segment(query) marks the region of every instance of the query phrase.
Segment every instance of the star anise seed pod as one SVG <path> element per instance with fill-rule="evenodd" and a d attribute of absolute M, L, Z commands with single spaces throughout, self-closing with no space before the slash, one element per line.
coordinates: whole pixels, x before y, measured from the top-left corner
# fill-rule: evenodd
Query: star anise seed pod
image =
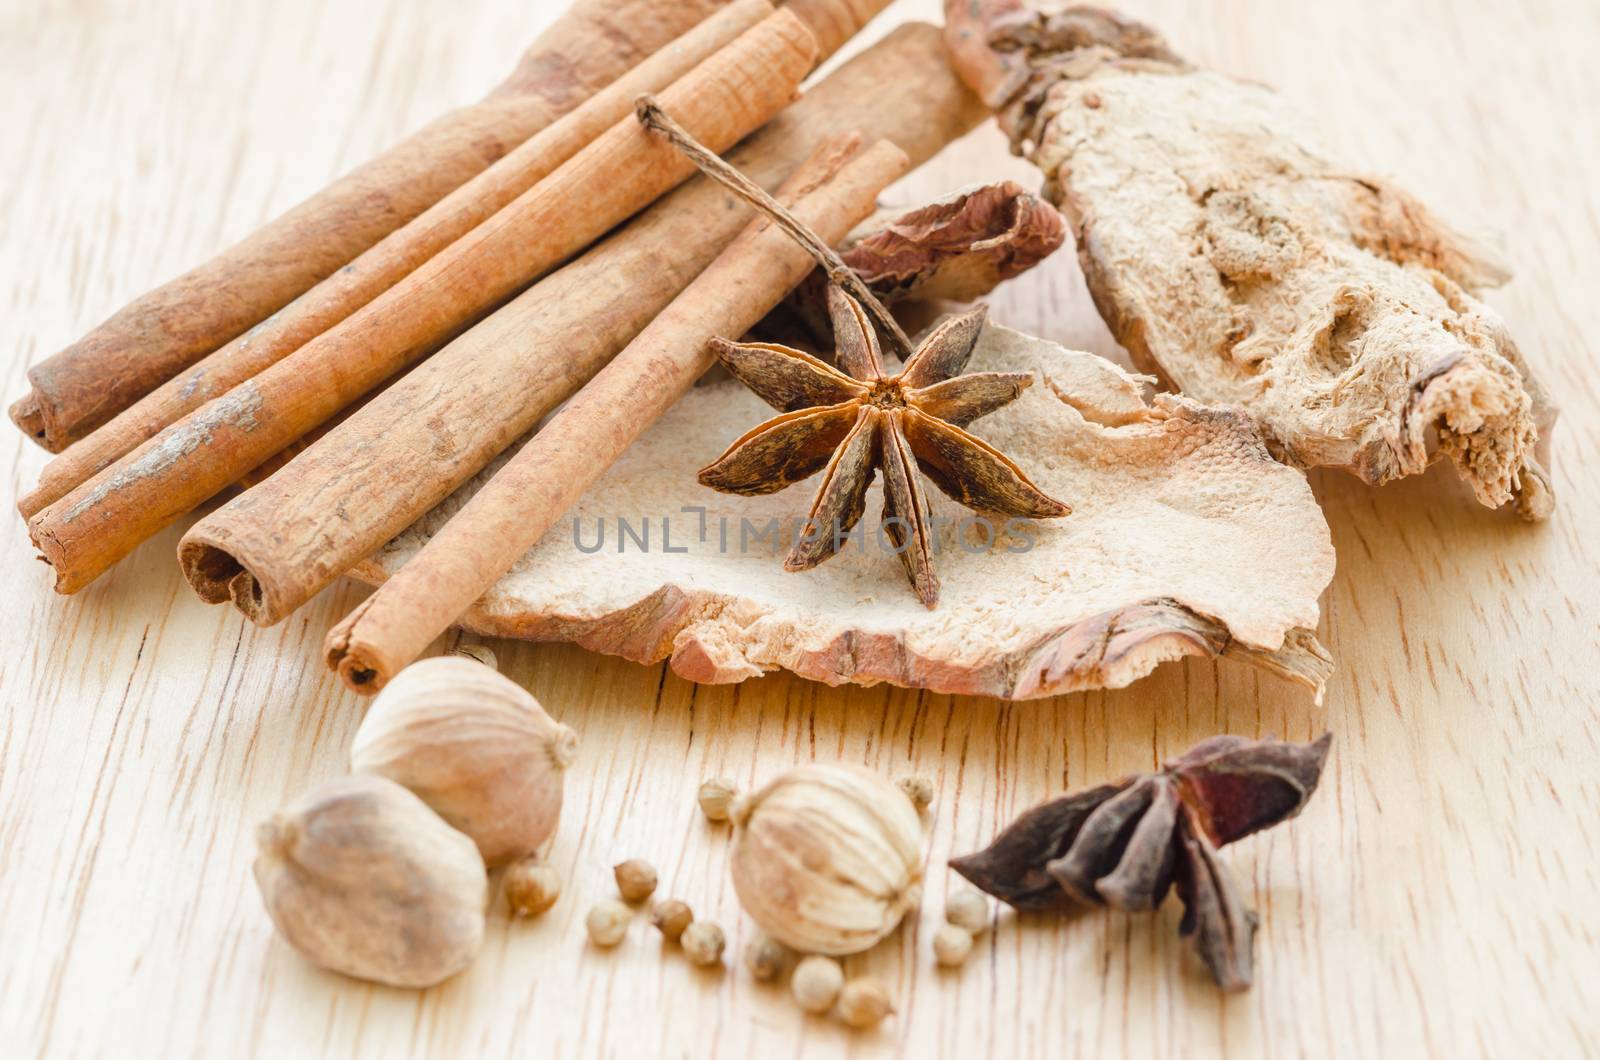
<path fill-rule="evenodd" d="M 984 305 L 945 321 L 920 343 L 897 376 L 884 377 L 876 332 L 860 306 L 839 288 L 832 286 L 827 294 L 839 369 L 815 357 L 778 344 L 713 341 L 714 352 L 732 374 L 783 414 L 745 433 L 699 475 L 700 483 L 729 494 L 758 495 L 775 492 L 823 470 L 824 476 L 803 531 L 785 561 L 786 570 L 809 570 L 833 555 L 864 512 L 867 490 L 880 467 L 885 477 L 883 525 L 920 600 L 931 609 L 938 601 L 939 583 L 933 569 L 928 510 L 917 468 L 951 498 L 977 511 L 1032 519 L 1068 515 L 1070 508 L 1042 493 L 1010 459 L 962 428 L 1016 399 L 1033 380 L 1029 373 L 983 372 L 962 376 L 988 313 Z"/>
<path fill-rule="evenodd" d="M 949 861 L 950 866 L 980 888 L 1021 910 L 1038 910 L 1074 904 L 1103 905 L 1127 911 L 1153 910 L 1174 888 L 1186 909 L 1179 933 L 1191 940 L 1219 986 L 1228 991 L 1248 988 L 1253 977 L 1252 947 L 1257 921 L 1218 854 L 1219 847 L 1297 815 L 1316 788 L 1332 739 L 1327 734 L 1310 745 L 1222 736 L 1204 741 L 1159 771 L 1057 798 L 1024 813 L 983 850 Z"/>

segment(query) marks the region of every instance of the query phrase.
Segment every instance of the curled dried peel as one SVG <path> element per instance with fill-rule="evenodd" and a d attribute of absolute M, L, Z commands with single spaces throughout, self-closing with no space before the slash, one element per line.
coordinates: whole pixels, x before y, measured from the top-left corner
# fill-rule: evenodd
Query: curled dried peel
<path fill-rule="evenodd" d="M 1415 199 L 1384 182 L 1354 175 L 1324 152 L 1312 123 L 1270 89 L 1188 66 L 1146 27 L 1101 10 L 1078 7 L 1043 17 L 1013 0 L 950 0 L 948 31 L 958 66 L 982 96 L 1003 108 L 1001 122 L 1046 176 L 1046 192 L 1070 217 L 1091 294 L 1114 334 L 1140 364 L 1198 401 L 1243 405 L 1260 422 L 1275 453 L 1301 467 L 1338 466 L 1374 484 L 1421 472 L 1435 457 L 1448 456 L 1482 503 L 1493 508 L 1514 500 L 1524 518 L 1544 518 L 1552 507 L 1549 482 L 1534 448 L 1555 417 L 1499 318 L 1472 293 L 1509 275 L 1492 254 L 1442 223 Z"/>
<path fill-rule="evenodd" d="M 841 257 L 860 276 L 879 299 L 887 304 L 948 301 L 971 302 L 983 297 L 1002 282 L 1026 272 L 1060 248 L 1066 238 L 1067 222 L 1053 205 L 1011 181 L 1003 181 L 962 192 L 910 212 L 885 211 L 859 226 Z M 826 274 L 820 269 L 813 273 L 759 329 L 760 333 L 781 336 L 787 341 L 825 344 L 829 335 Z"/>
<path fill-rule="evenodd" d="M 1031 479 L 1049 495 L 1073 497 L 1074 516 L 971 553 L 956 539 L 954 521 L 971 514 L 935 491 L 928 491 L 933 516 L 940 520 L 941 611 L 929 614 L 905 591 L 899 566 L 870 539 L 801 574 L 779 569 L 801 512 L 786 495 L 724 497 L 694 483 L 700 461 L 768 412 L 761 400 L 734 380 L 697 387 L 633 447 L 464 619 L 468 628 L 494 635 L 567 640 L 638 661 L 670 659 L 677 672 L 699 682 L 735 682 L 780 667 L 829 684 L 886 682 L 947 692 L 1026 699 L 1091 688 L 1126 686 L 1162 662 L 1190 655 L 1237 658 L 1318 690 L 1331 666 L 1311 631 L 1334 564 L 1329 532 L 1302 473 L 1272 460 L 1246 416 L 1169 396 L 1146 405 L 1138 380 L 1109 362 L 990 323 L 972 355 L 968 373 L 1025 374 L 1035 380 L 1010 404 L 974 423 L 971 433 L 1002 450 L 1026 455 Z M 397 569 L 471 495 L 481 475 L 354 572 L 372 582 Z M 650 550 L 619 546 L 617 519 L 650 520 Z M 774 537 L 756 536 L 770 518 L 784 529 Z M 881 482 L 868 493 L 868 511 L 881 505 Z M 603 518 L 606 543 L 592 549 Z"/>
<path fill-rule="evenodd" d="M 1066 238 L 1066 223 L 1054 207 L 1009 180 L 973 189 L 888 220 L 868 221 L 861 236 L 843 253 L 844 260 L 868 282 L 876 294 L 887 300 L 922 299 L 976 300 L 1000 283 L 1023 273 L 1059 248 Z"/>

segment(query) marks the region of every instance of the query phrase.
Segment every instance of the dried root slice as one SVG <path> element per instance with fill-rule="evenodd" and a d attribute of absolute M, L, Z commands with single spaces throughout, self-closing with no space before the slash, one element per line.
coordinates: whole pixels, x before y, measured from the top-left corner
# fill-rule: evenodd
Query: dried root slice
<path fill-rule="evenodd" d="M 1243 405 L 1259 422 L 1274 453 L 1299 467 L 1340 467 L 1375 485 L 1418 472 L 1447 455 L 1482 503 L 1494 508 L 1512 501 L 1525 519 L 1545 518 L 1554 504 L 1535 446 L 1555 414 L 1497 315 L 1474 295 L 1510 275 L 1491 253 L 1445 225 L 1410 195 L 1380 180 L 1354 175 L 1322 149 L 1313 123 L 1270 89 L 1189 66 L 1149 28 L 1102 10 L 1080 6 L 1043 16 L 1012 0 L 948 0 L 948 36 L 961 73 L 1000 113 L 1015 146 L 1044 171 L 1046 195 L 1069 215 L 1091 294 L 1114 334 L 1142 367 L 1197 401 Z"/>
<path fill-rule="evenodd" d="M 1022 699 L 1090 688 L 1126 686 L 1162 662 L 1188 655 L 1238 657 L 1320 691 L 1331 664 L 1313 636 L 1320 594 L 1333 572 L 1329 532 L 1302 473 L 1273 460 L 1247 416 L 1171 396 L 1144 403 L 1139 381 L 1105 360 L 989 324 L 972 357 L 969 372 L 1027 372 L 1037 380 L 1012 403 L 972 424 L 972 432 L 999 449 L 1028 454 L 1029 474 L 1040 489 L 1073 505 L 1069 520 L 1021 524 L 985 549 L 969 512 L 935 490 L 927 490 L 938 533 L 941 608 L 931 614 L 904 590 L 901 573 L 870 528 L 814 571 L 784 573 L 779 563 L 796 533 L 794 499 L 782 493 L 753 497 L 720 495 L 695 483 L 696 470 L 766 412 L 762 400 L 732 380 L 698 387 L 640 439 L 545 538 L 466 615 L 463 625 L 484 634 L 570 641 L 638 661 L 670 660 L 680 675 L 701 682 L 735 682 L 779 667 L 829 684 L 886 682 L 947 692 Z M 480 475 L 355 571 L 372 583 L 397 570 L 476 489 Z M 649 518 L 648 552 L 637 543 Z M 618 518 L 628 520 L 630 535 L 619 536 Z"/>

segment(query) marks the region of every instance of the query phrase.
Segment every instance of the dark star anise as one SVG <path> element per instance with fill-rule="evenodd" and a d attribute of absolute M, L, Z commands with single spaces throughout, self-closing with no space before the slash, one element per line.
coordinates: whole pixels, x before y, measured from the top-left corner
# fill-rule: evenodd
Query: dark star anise
<path fill-rule="evenodd" d="M 883 529 L 903 563 L 914 590 L 926 606 L 935 606 L 940 585 L 933 569 L 928 509 L 916 468 L 953 499 L 977 511 L 1030 519 L 1067 515 L 1071 509 L 1041 492 L 1011 460 L 962 428 L 1014 400 L 1033 381 L 1029 373 L 983 372 L 960 376 L 986 320 L 985 306 L 946 320 L 918 345 L 897 376 L 884 377 L 876 332 L 860 306 L 837 286 L 827 294 L 839 369 L 805 353 L 778 344 L 713 341 L 714 352 L 730 372 L 783 414 L 743 434 L 723 455 L 699 473 L 699 482 L 723 492 L 752 496 L 776 492 L 819 471 L 826 471 L 803 530 L 785 561 L 786 570 L 809 570 L 833 555 L 864 512 L 867 490 L 880 467 L 884 473 Z"/>
<path fill-rule="evenodd" d="M 1136 776 L 1047 802 L 1021 815 L 983 851 L 950 860 L 950 866 L 980 888 L 1021 910 L 1040 910 L 1078 903 L 1134 911 L 1153 910 L 1174 886 L 1186 910 L 1179 931 L 1190 938 L 1218 984 L 1228 991 L 1248 988 L 1253 976 L 1252 948 L 1257 921 L 1217 854 L 1220 847 L 1297 815 L 1317 786 L 1332 737 L 1327 734 L 1308 745 L 1225 736 L 1205 740 L 1155 774 Z"/>

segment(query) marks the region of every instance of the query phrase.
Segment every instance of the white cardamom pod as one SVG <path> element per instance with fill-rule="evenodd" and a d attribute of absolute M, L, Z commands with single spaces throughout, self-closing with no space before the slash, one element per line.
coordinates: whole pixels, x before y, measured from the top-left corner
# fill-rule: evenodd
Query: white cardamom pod
<path fill-rule="evenodd" d="M 533 696 L 509 679 L 470 658 L 436 657 L 417 662 L 399 673 L 374 700 L 355 737 L 350 756 L 352 771 L 379 774 L 407 787 L 453 827 L 474 839 L 487 866 L 496 867 L 529 855 L 555 831 L 561 809 L 564 772 L 576 753 L 577 737 L 571 729 L 554 721 Z"/>
<path fill-rule="evenodd" d="M 918 815 L 904 791 L 880 776 L 851 766 L 812 764 L 792 770 L 735 803 L 731 816 L 735 824 L 731 866 L 733 885 L 746 911 L 767 934 L 797 951 L 838 956 L 864 951 L 889 934 L 920 900 L 924 841 Z"/>
<path fill-rule="evenodd" d="M 484 867 L 471 839 L 450 827 L 412 793 L 382 777 L 356 775 L 329 782 L 281 811 L 259 827 L 254 874 L 267 909 L 278 930 L 295 949 L 316 965 L 354 977 L 404 987 L 429 987 L 466 967 L 483 943 L 488 885 Z"/>

